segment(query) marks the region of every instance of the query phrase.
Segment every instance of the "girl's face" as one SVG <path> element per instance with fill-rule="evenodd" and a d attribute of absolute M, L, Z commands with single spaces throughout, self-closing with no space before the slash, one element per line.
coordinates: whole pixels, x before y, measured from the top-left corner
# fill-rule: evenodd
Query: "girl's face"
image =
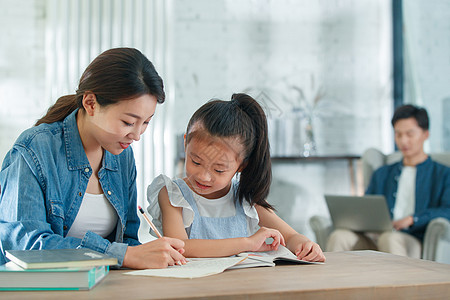
<path fill-rule="evenodd" d="M 151 95 L 146 94 L 133 99 L 120 101 L 115 104 L 109 105 L 105 107 L 100 107 L 96 101 L 94 101 L 95 105 L 85 108 L 91 122 L 89 130 L 91 139 L 90 144 L 94 146 L 99 145 L 104 149 L 115 155 L 119 154 L 125 149 L 134 141 L 138 141 L 146 129 L 151 119 L 155 112 L 157 101 L 156 97 Z"/>
<path fill-rule="evenodd" d="M 216 199 L 225 196 L 228 192 L 230 188 L 232 179 L 236 172 L 240 171 L 242 163 L 242 159 L 239 153 L 243 153 L 243 147 L 236 138 L 214 138 L 206 135 L 193 137 L 185 147 L 186 157 L 186 173 L 187 177 L 186 182 L 194 192 L 208 199 Z"/>

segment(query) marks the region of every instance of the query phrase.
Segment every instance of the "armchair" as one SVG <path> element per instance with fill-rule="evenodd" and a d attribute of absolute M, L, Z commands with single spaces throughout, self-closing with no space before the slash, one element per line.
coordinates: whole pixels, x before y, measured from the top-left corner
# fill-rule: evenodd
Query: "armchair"
<path fill-rule="evenodd" d="M 425 259 L 450 264 L 450 221 L 444 218 L 436 218 L 428 224 L 425 234 L 423 244 L 422 258 Z M 370 148 L 363 153 L 362 158 L 362 165 L 363 183 L 365 190 L 368 186 L 372 175 L 374 171 L 383 165 L 393 163 L 401 159 L 401 153 L 397 152 L 387 155 L 374 148 Z M 309 221 L 310 225 L 316 236 L 317 243 L 325 250 L 328 237 L 333 229 L 332 223 L 330 219 L 322 216 L 314 216 Z M 435 153 L 430 155 L 434 160 L 445 165 L 450 166 L 450 153 Z"/>

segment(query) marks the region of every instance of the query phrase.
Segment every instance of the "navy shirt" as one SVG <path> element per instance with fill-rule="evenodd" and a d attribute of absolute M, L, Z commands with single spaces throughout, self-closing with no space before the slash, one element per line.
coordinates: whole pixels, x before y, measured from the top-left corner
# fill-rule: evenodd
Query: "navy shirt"
<path fill-rule="evenodd" d="M 423 240 L 423 238 L 426 227 L 431 220 L 438 217 L 443 217 L 450 220 L 450 168 L 431 160 L 429 156 L 425 161 L 417 165 L 415 193 L 415 211 L 413 216 L 414 224 L 403 231 Z M 366 194 L 381 194 L 385 196 L 392 217 L 395 204 L 399 178 L 403 167 L 403 161 L 384 166 L 375 171 L 371 179 L 371 181 L 366 191 Z"/>

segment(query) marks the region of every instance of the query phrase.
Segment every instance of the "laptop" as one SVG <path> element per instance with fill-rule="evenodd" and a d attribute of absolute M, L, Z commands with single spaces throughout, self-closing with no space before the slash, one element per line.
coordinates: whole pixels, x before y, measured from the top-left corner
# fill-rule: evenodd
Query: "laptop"
<path fill-rule="evenodd" d="M 392 230 L 392 222 L 386 200 L 383 195 L 348 196 L 325 195 L 325 199 L 330 213 L 334 228 L 345 229 L 351 230 L 357 232 L 380 232 Z"/>

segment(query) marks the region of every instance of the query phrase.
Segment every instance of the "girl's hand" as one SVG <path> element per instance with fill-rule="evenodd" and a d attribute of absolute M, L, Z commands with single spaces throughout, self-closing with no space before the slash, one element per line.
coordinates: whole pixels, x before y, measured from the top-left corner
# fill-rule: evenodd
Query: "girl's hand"
<path fill-rule="evenodd" d="M 255 234 L 247 238 L 250 243 L 249 247 L 250 247 L 248 251 L 258 251 L 256 252 L 277 250 L 280 244 L 285 246 L 285 242 L 283 237 L 281 233 L 277 230 L 264 227 L 261 227 Z M 273 242 L 270 244 L 266 244 L 266 238 L 273 238 Z"/>
<path fill-rule="evenodd" d="M 123 262 L 123 267 L 135 269 L 161 268 L 165 268 L 168 266 L 172 266 L 176 264 L 186 264 L 186 258 L 182 255 L 184 252 L 184 242 L 178 239 L 165 237 L 163 237 L 141 245 L 128 247 Z"/>
<path fill-rule="evenodd" d="M 294 253 L 297 257 L 298 258 L 302 260 L 316 262 L 323 262 L 325 261 L 325 257 L 319 245 L 309 240 L 301 242 L 295 249 Z"/>

